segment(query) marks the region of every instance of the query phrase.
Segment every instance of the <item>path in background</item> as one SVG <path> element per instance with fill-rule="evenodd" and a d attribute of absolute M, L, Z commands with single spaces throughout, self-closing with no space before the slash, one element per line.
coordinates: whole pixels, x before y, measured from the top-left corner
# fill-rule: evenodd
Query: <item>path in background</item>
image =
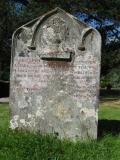
<path fill-rule="evenodd" d="M 6 98 L 0 98 L 0 103 L 9 103 L 9 98 L 8 97 Z"/>

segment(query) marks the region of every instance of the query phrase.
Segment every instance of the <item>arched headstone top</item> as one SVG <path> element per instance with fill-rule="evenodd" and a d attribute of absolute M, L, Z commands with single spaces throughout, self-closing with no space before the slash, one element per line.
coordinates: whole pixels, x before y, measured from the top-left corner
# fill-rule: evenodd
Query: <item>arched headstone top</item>
<path fill-rule="evenodd" d="M 17 53 L 22 55 L 19 50 L 22 47 L 25 51 L 26 49 L 26 55 L 29 55 L 29 52 L 35 51 L 36 53 L 39 52 L 39 57 L 40 55 L 41 54 L 47 54 L 47 52 L 55 54 L 57 53 L 61 53 L 66 52 L 66 55 L 63 55 L 63 57 L 67 57 L 71 56 L 68 54 L 67 56 L 67 52 L 71 52 L 74 54 L 79 54 L 79 52 L 87 50 L 85 42 L 86 42 L 86 37 L 90 35 L 93 39 L 93 47 L 97 46 L 100 42 L 97 43 L 97 40 L 100 39 L 100 35 L 99 35 L 98 31 L 88 26 L 84 23 L 80 21 L 76 18 L 58 7 L 53 10 L 36 19 L 35 19 L 28 23 L 22 26 L 15 31 L 13 35 L 13 46 L 16 46 Z M 14 49 L 12 53 L 12 54 L 14 58 L 15 53 Z M 46 49 L 46 53 L 45 52 Z"/>

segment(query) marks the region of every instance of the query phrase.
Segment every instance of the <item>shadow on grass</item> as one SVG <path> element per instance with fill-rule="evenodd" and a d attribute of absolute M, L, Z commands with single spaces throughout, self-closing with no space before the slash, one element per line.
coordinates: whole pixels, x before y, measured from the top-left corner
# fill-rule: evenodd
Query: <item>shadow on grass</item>
<path fill-rule="evenodd" d="M 113 120 L 101 119 L 103 120 L 99 120 L 98 123 L 98 137 L 100 138 L 104 136 L 106 134 L 110 134 L 115 136 L 116 135 L 120 134 L 120 120 Z"/>

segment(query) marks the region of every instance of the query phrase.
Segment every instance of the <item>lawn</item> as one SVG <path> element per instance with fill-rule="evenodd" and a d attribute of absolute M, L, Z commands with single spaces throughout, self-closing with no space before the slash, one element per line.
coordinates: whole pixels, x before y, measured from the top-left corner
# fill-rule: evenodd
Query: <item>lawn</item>
<path fill-rule="evenodd" d="M 120 99 L 113 97 L 115 98 L 102 97 L 100 102 L 99 113 L 99 125 L 98 130 L 99 132 L 97 141 L 93 140 L 92 141 L 82 142 L 78 141 L 75 143 L 70 142 L 66 140 L 59 140 L 55 137 L 51 135 L 49 135 L 43 136 L 38 133 L 30 133 L 21 131 L 17 131 L 13 132 L 8 129 L 8 117 L 9 109 L 8 104 L 0 104 L 0 160 L 120 160 Z"/>
<path fill-rule="evenodd" d="M 7 104 L 0 104 L 0 128 L 5 129 L 9 128 L 8 127 L 9 113 L 9 105 Z"/>

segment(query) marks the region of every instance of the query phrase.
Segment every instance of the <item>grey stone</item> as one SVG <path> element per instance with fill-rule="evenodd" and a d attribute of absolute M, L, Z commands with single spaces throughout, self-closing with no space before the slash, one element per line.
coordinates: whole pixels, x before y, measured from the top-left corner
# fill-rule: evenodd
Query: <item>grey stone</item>
<path fill-rule="evenodd" d="M 10 126 L 12 129 L 19 128 L 27 129 L 31 131 L 39 131 L 43 133 L 54 133 L 61 138 L 69 138 L 73 140 L 77 138 L 84 139 L 97 139 L 98 107 L 99 85 L 100 75 L 101 47 L 101 37 L 98 31 L 88 26 L 60 8 L 55 8 L 55 9 L 32 21 L 22 26 L 15 31 L 13 35 L 11 68 L 10 89 L 10 101 L 11 115 Z"/>

